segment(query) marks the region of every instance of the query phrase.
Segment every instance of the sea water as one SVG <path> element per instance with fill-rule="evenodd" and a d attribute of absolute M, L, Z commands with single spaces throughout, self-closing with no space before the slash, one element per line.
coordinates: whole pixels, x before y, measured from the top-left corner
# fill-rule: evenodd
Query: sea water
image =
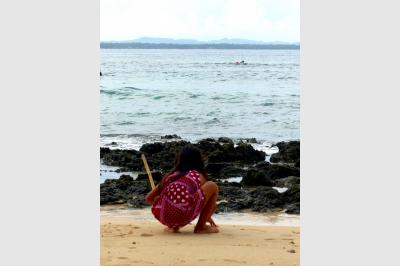
<path fill-rule="evenodd" d="M 267 151 L 271 148 L 271 143 L 283 140 L 299 139 L 299 95 L 299 50 L 238 50 L 206 49 L 101 49 L 101 69 L 100 86 L 101 108 L 101 145 L 105 146 L 115 142 L 110 148 L 130 148 L 139 149 L 143 143 L 159 141 L 164 134 L 176 134 L 186 140 L 193 141 L 208 137 L 228 137 L 238 140 L 242 138 L 255 138 L 259 141 L 254 145 L 259 149 Z M 235 64 L 236 61 L 244 60 L 246 64 Z"/>

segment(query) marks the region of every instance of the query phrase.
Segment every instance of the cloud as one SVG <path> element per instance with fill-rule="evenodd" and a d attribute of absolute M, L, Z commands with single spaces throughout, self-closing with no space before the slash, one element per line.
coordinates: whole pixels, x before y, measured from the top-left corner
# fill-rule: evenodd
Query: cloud
<path fill-rule="evenodd" d="M 299 0 L 205 0 L 201 1 L 193 0 L 146 0 L 101 0 L 100 28 L 102 40 L 126 40 L 145 36 L 179 38 L 191 38 L 205 40 L 224 38 L 243 38 L 267 41 L 299 41 L 300 19 Z"/>

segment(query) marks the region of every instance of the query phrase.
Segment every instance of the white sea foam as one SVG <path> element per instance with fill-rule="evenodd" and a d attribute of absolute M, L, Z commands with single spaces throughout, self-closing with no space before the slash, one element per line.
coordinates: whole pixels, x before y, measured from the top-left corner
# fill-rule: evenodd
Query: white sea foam
<path fill-rule="evenodd" d="M 140 172 L 119 172 L 119 168 L 121 167 L 110 166 L 106 165 L 101 162 L 100 165 L 100 183 L 102 183 L 107 179 L 117 179 L 122 175 L 129 175 L 136 179 L 139 173 Z"/>
<path fill-rule="evenodd" d="M 235 182 L 240 183 L 242 181 L 243 177 L 239 176 L 238 177 L 234 177 L 228 178 L 225 180 L 228 182 Z"/>
<path fill-rule="evenodd" d="M 271 187 L 276 190 L 280 193 L 283 193 L 287 191 L 289 189 L 286 187 Z"/>

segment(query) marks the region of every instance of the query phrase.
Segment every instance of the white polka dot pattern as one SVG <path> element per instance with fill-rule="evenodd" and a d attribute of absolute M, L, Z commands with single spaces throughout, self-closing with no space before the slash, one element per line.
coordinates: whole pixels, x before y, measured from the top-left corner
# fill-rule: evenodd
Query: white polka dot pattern
<path fill-rule="evenodd" d="M 152 207 L 152 211 L 155 217 L 162 223 L 171 228 L 179 228 L 184 226 L 192 221 L 199 215 L 204 199 L 204 194 L 200 187 L 201 186 L 200 179 L 200 174 L 196 171 L 192 170 L 171 183 L 166 183 L 164 190 Z"/>

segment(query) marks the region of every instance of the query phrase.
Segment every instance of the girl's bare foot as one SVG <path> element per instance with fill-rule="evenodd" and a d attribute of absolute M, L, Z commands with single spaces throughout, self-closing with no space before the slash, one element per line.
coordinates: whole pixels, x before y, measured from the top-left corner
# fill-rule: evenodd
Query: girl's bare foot
<path fill-rule="evenodd" d="M 179 233 L 179 229 L 166 227 L 165 229 L 164 227 L 164 231 L 171 233 Z"/>
<path fill-rule="evenodd" d="M 205 234 L 213 233 L 217 233 L 219 232 L 218 228 L 217 228 L 214 226 L 203 225 L 205 226 L 202 228 L 195 228 L 194 233 Z"/>
<path fill-rule="evenodd" d="M 210 226 L 214 227 L 218 227 L 215 223 L 211 217 L 206 221 L 210 224 Z"/>

